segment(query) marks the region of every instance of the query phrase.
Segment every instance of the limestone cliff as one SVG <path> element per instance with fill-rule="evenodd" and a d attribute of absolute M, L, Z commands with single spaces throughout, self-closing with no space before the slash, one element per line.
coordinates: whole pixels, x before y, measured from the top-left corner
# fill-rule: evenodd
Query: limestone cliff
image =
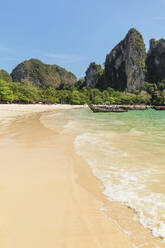
<path fill-rule="evenodd" d="M 142 35 L 136 30 L 134 29 L 130 29 L 128 33 L 124 39 L 106 56 L 105 67 L 105 84 L 106 88 L 111 87 L 117 90 L 124 90 L 127 88 L 128 90 L 135 89 L 140 87 L 144 81 L 145 75 L 145 61 L 146 55 L 145 46 Z"/>
<path fill-rule="evenodd" d="M 85 81 L 86 86 L 89 87 L 93 88 L 97 87 L 101 78 L 103 74 L 103 70 L 101 66 L 102 65 L 99 65 L 94 62 L 90 64 L 86 72 Z"/>
<path fill-rule="evenodd" d="M 147 81 L 151 83 L 156 83 L 162 81 L 164 78 L 165 80 L 165 39 L 161 39 L 157 41 L 155 39 L 151 39 L 150 42 L 150 48 L 148 52 L 146 61 L 147 71 Z"/>
<path fill-rule="evenodd" d="M 77 80 L 75 75 L 70 72 L 67 71 L 63 68 L 59 66 L 55 65 L 50 65 L 42 63 L 40 60 L 35 59 L 31 59 L 25 61 L 21 63 L 13 70 L 11 74 L 13 81 L 20 82 L 24 79 L 26 79 L 30 81 L 36 86 L 43 88 L 47 86 L 48 85 L 52 86 L 56 88 L 62 85 L 68 84 L 73 85 Z"/>

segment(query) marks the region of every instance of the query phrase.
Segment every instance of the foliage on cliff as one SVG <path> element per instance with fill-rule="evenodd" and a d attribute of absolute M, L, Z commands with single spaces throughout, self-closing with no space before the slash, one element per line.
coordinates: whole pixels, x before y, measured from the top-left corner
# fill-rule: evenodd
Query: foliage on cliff
<path fill-rule="evenodd" d="M 60 86 L 61 85 L 70 84 L 68 85 L 73 85 L 77 80 L 75 75 L 70 72 L 67 71 L 63 68 L 59 66 L 55 65 L 50 65 L 42 63 L 40 60 L 35 59 L 31 59 L 25 61 L 21 63 L 12 71 L 11 76 L 14 82 L 20 82 L 25 79 L 29 80 L 29 81 L 33 82 L 33 85 L 39 87 L 44 88 L 49 85 L 54 87 L 56 88 Z"/>
<path fill-rule="evenodd" d="M 0 80 L 3 80 L 7 82 L 11 82 L 12 80 L 12 79 L 10 75 L 7 71 L 3 70 L 0 70 Z"/>

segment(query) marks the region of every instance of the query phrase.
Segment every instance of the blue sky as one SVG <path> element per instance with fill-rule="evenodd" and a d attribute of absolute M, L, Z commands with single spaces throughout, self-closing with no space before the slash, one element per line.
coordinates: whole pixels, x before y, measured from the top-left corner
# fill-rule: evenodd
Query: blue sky
<path fill-rule="evenodd" d="M 7 70 L 9 73 L 19 63 L 26 59 L 35 58 L 41 59 L 44 63 L 57 64 L 76 74 L 77 78 L 83 76 L 90 62 L 94 61 L 103 65 L 106 55 L 120 40 L 124 38 L 129 29 L 133 27 L 140 31 L 148 48 L 149 39 L 152 38 L 160 39 L 165 37 L 165 0 L 117 0 L 115 1 L 107 0 L 29 0 L 6 0 L 1 2 L 0 15 L 0 68 Z"/>

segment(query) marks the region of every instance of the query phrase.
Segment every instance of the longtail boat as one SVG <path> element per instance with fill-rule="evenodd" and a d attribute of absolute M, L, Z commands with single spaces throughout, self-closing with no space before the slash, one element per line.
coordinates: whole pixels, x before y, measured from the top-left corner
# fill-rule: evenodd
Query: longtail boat
<path fill-rule="evenodd" d="M 153 106 L 152 108 L 156 110 L 165 110 L 165 106 Z"/>
<path fill-rule="evenodd" d="M 145 105 L 119 105 L 120 108 L 120 106 L 127 109 L 128 110 L 145 110 L 149 109 L 149 107 Z"/>
<path fill-rule="evenodd" d="M 119 113 L 123 112 L 127 112 L 128 110 L 125 108 L 124 108 L 117 106 L 112 106 L 102 105 L 104 106 L 100 105 L 102 106 L 97 105 L 97 107 L 95 104 L 95 106 L 92 104 L 90 104 L 88 105 L 90 109 L 94 112 L 102 112 L 106 113 L 111 112 L 117 112 L 117 113 L 121 112 Z"/>

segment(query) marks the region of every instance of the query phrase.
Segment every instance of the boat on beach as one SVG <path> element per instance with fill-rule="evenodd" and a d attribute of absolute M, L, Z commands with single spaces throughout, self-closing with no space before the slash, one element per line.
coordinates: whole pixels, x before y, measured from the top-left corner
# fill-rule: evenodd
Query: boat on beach
<path fill-rule="evenodd" d="M 148 110 L 149 108 L 149 106 L 145 105 L 96 105 L 90 104 L 88 105 L 90 109 L 94 112 L 127 112 L 129 110 Z M 164 107 L 165 109 L 165 106 L 161 106 Z"/>
<path fill-rule="evenodd" d="M 106 113 L 111 112 L 118 112 L 116 113 L 127 112 L 128 110 L 126 108 L 118 106 L 114 106 L 100 105 L 96 105 L 98 106 L 91 104 L 88 105 L 90 109 L 94 112 L 102 112 Z"/>
<path fill-rule="evenodd" d="M 156 110 L 165 110 L 165 106 L 153 106 L 152 108 Z"/>
<path fill-rule="evenodd" d="M 122 107 L 127 109 L 128 110 L 145 110 L 149 109 L 149 106 L 145 105 L 121 105 Z"/>

